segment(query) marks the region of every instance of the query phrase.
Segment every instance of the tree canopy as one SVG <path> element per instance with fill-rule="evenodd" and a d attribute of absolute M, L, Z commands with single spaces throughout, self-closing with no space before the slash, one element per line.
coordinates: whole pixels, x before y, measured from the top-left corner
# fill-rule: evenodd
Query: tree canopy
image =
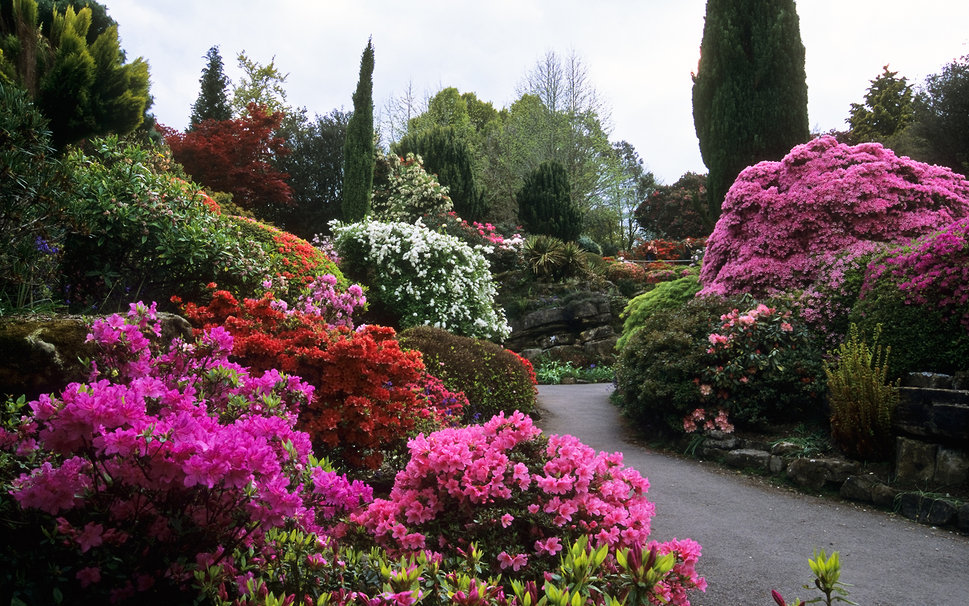
<path fill-rule="evenodd" d="M 229 81 L 224 72 L 223 62 L 217 46 L 212 46 L 206 54 L 207 63 L 200 78 L 200 92 L 198 98 L 192 107 L 192 112 L 190 118 L 190 127 L 193 128 L 202 122 L 209 119 L 218 120 L 229 120 L 232 116 L 232 112 L 228 98 L 228 91 Z"/>
<path fill-rule="evenodd" d="M 897 77 L 897 72 L 891 71 L 886 64 L 881 75 L 871 81 L 863 103 L 852 103 L 849 117 L 847 121 L 850 127 L 848 135 L 849 142 L 853 144 L 868 142 L 879 142 L 894 148 L 893 141 L 911 122 L 914 115 L 914 103 L 913 88 L 904 77 Z"/>

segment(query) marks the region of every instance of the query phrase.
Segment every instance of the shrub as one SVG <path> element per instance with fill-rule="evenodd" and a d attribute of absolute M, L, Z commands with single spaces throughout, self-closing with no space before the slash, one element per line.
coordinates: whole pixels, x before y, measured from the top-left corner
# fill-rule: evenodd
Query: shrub
<path fill-rule="evenodd" d="M 605 269 L 605 278 L 614 284 L 622 295 L 628 297 L 633 297 L 644 288 L 646 281 L 646 271 L 641 265 L 636 263 L 623 261 L 617 261 L 608 264 Z"/>
<path fill-rule="evenodd" d="M 469 403 L 464 412 L 465 419 L 471 422 L 489 418 L 501 412 L 510 413 L 516 410 L 529 414 L 534 410 L 537 395 L 535 374 L 531 363 L 512 352 L 488 341 L 459 336 L 434 327 L 424 326 L 409 328 L 400 334 L 399 338 L 402 348 L 416 350 L 421 352 L 425 366 L 451 390 L 463 392 Z"/>
<path fill-rule="evenodd" d="M 411 223 L 424 215 L 450 212 L 453 206 L 448 193 L 448 188 L 441 185 L 434 176 L 426 172 L 419 156 L 409 152 L 404 159 L 394 154 L 385 155 L 378 153 L 374 174 L 374 187 L 372 203 L 373 216 L 381 221 Z"/>
<path fill-rule="evenodd" d="M 494 302 L 497 290 L 487 263 L 481 252 L 453 237 L 431 231 L 418 222 L 414 224 L 366 221 L 353 224 L 332 223 L 334 241 L 340 253 L 343 269 L 348 276 L 370 286 L 369 296 L 397 319 L 401 328 L 423 325 L 433 325 L 464 336 L 502 340 L 511 332 L 502 311 Z"/>
<path fill-rule="evenodd" d="M 828 382 L 832 439 L 845 454 L 854 458 L 880 460 L 889 458 L 894 450 L 893 418 L 899 397 L 898 382 L 887 381 L 889 349 L 878 344 L 882 326 L 877 325 L 873 333 L 871 347 L 861 338 L 856 325 L 852 324 L 849 331 L 849 337 L 834 353 L 834 362 L 824 361 L 824 369 Z"/>
<path fill-rule="evenodd" d="M 818 411 L 823 402 L 824 386 L 821 352 L 812 334 L 787 310 L 761 303 L 743 312 L 736 308 L 721 316 L 717 327 L 708 336 L 707 363 L 700 377 L 700 390 L 704 402 L 712 402 L 728 412 L 735 423 L 750 427 L 772 422 L 798 420 Z"/>
<path fill-rule="evenodd" d="M 543 436 L 527 416 L 517 413 L 509 416 L 499 415 L 482 425 L 448 429 L 413 439 L 409 445 L 411 459 L 398 475 L 389 499 L 376 499 L 366 511 L 352 517 L 388 549 L 404 553 L 430 550 L 453 555 L 468 551 L 474 542 L 483 554 L 481 564 L 489 575 L 512 569 L 521 581 L 542 581 L 545 571 L 554 569 L 560 552 L 581 536 L 588 535 L 590 544 L 601 549 L 602 558 L 626 547 L 644 548 L 655 506 L 645 497 L 649 483 L 634 470 L 623 466 L 621 453 L 598 453 L 571 436 Z M 660 552 L 673 551 L 684 564 L 679 574 L 664 578 L 675 594 L 702 584 L 693 567 L 700 546 L 688 540 L 658 545 Z"/>
<path fill-rule="evenodd" d="M 532 276 L 540 280 L 560 281 L 579 276 L 586 271 L 586 254 L 575 242 L 565 242 L 555 237 L 546 235 L 539 235 L 527 238 L 524 243 L 523 254 L 525 264 Z"/>
<path fill-rule="evenodd" d="M 276 368 L 301 377 L 315 387 L 313 400 L 300 409 L 298 426 L 309 433 L 314 443 L 342 464 L 374 469 L 380 466 L 386 453 L 403 448 L 408 434 L 427 424 L 437 427 L 448 417 L 460 414 L 460 397 L 441 388 L 427 373 L 418 353 L 401 351 L 392 328 L 370 325 L 354 331 L 349 322 L 339 328 L 331 324 L 332 312 L 319 313 L 304 300 L 293 309 L 269 294 L 258 300 L 247 299 L 240 303 L 228 292 L 217 290 L 208 306 L 185 305 L 185 313 L 195 326 L 202 328 L 221 326 L 234 337 L 233 356 L 257 373 Z M 333 305 L 315 303 L 315 307 L 332 309 Z"/>
<path fill-rule="evenodd" d="M 524 239 L 519 232 L 520 228 L 506 232 L 512 235 L 504 235 L 494 224 L 474 222 L 470 224 L 452 211 L 427 214 L 422 217 L 422 222 L 429 228 L 458 238 L 469 245 L 481 251 L 490 262 L 492 272 L 497 273 L 517 269 L 521 264 Z"/>
<path fill-rule="evenodd" d="M 530 233 L 551 236 L 566 241 L 575 241 L 582 232 L 582 213 L 571 198 L 571 189 L 565 167 L 556 160 L 543 163 L 531 173 L 525 176 L 522 186 L 516 194 L 519 208 L 519 216 L 525 227 Z"/>
<path fill-rule="evenodd" d="M 682 175 L 672 186 L 658 185 L 652 194 L 635 209 L 634 216 L 637 223 L 648 233 L 661 235 L 670 238 L 695 237 L 709 234 L 714 221 L 709 218 L 706 187 L 706 175 L 689 172 Z"/>
<path fill-rule="evenodd" d="M 617 385 L 615 399 L 625 415 L 642 427 L 651 431 L 683 433 L 683 417 L 701 405 L 699 378 L 707 365 L 708 337 L 717 325 L 717 318 L 731 309 L 734 303 L 717 297 L 705 297 L 688 300 L 683 306 L 667 309 L 660 309 L 645 317 L 640 330 L 628 339 L 621 351 L 615 368 Z"/>
<path fill-rule="evenodd" d="M 0 548 L 5 564 L 2 576 L 27 603 L 57 601 L 60 593 L 68 602 L 121 601 L 147 591 L 172 602 L 187 602 L 184 592 L 195 570 L 238 546 L 259 550 L 266 532 L 276 527 L 334 534 L 343 516 L 371 498 L 369 487 L 347 481 L 315 461 L 307 434 L 295 430 L 296 410 L 308 403 L 313 389 L 298 379 L 270 370 L 258 376 L 226 359 L 233 339 L 219 327 L 203 333 L 195 344 L 175 342 L 166 353 L 154 353 L 160 329 L 152 307 L 133 304 L 127 318 L 116 315 L 94 323 L 90 337 L 101 349 L 87 384 L 72 383 L 59 395 L 45 395 L 29 404 L 30 412 L 8 408 L 0 433 L 0 448 L 18 457 L 29 470 L 15 478 L 0 477 L 4 490 L 19 506 L 16 520 L 4 519 L 6 540 Z"/>
<path fill-rule="evenodd" d="M 875 142 L 851 147 L 839 143 L 828 135 L 794 148 L 781 162 L 762 162 L 742 172 L 726 196 L 720 220 L 709 239 L 701 275 L 705 293 L 750 293 L 756 296 L 805 287 L 817 277 L 816 257 L 840 251 L 861 241 L 904 242 L 933 231 L 969 214 L 969 181 L 950 170 L 901 158 Z"/>
<path fill-rule="evenodd" d="M 698 278 L 694 274 L 674 280 L 660 283 L 654 288 L 630 300 L 622 313 L 624 321 L 622 333 L 617 343 L 617 349 L 622 349 L 625 345 L 642 327 L 647 318 L 654 313 L 660 310 L 677 308 L 693 298 L 700 289 Z"/>

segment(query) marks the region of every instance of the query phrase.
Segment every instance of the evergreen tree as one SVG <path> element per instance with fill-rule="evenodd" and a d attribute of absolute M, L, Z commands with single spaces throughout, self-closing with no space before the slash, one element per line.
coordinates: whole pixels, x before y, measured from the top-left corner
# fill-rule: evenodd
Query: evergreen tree
<path fill-rule="evenodd" d="M 362 220 L 369 212 L 370 207 L 375 159 L 372 87 L 372 77 L 374 65 L 374 51 L 371 39 L 364 51 L 361 59 L 359 79 L 356 90 L 353 95 L 354 110 L 347 126 L 347 134 L 344 151 L 344 180 L 342 209 L 344 221 L 351 222 Z"/>
<path fill-rule="evenodd" d="M 208 61 L 199 80 L 201 88 L 197 101 L 193 104 L 190 120 L 190 129 L 194 129 L 197 125 L 205 120 L 229 120 L 232 116 L 227 94 L 229 79 L 225 76 L 223 63 L 218 46 L 212 46 L 205 55 Z"/>
<path fill-rule="evenodd" d="M 549 235 L 565 241 L 575 241 L 582 232 L 582 214 L 571 198 L 571 191 L 567 172 L 562 164 L 556 161 L 549 161 L 540 165 L 537 170 L 527 176 L 517 195 L 519 206 L 519 217 L 528 233 Z"/>
<path fill-rule="evenodd" d="M 925 148 L 924 152 L 919 154 L 929 162 L 949 167 L 963 174 L 969 174 L 969 54 L 945 66 L 942 72 L 928 76 L 917 96 L 915 104 L 915 117 L 912 127 L 915 137 L 919 139 Z"/>
<path fill-rule="evenodd" d="M 448 187 L 448 192 L 457 214 L 467 221 L 481 221 L 487 211 L 484 193 L 478 186 L 474 175 L 472 153 L 467 143 L 458 137 L 454 127 L 436 126 L 404 137 L 394 146 L 394 152 L 403 158 L 409 153 L 421 156 L 425 170 L 436 175 L 440 184 Z"/>
<path fill-rule="evenodd" d="M 781 159 L 793 147 L 809 139 L 805 57 L 794 0 L 708 0 L 698 70 L 693 79 L 693 115 L 702 158 L 709 171 L 707 192 L 711 218 L 718 217 L 725 194 L 741 170 L 760 161 Z"/>
<path fill-rule="evenodd" d="M 906 78 L 897 78 L 897 72 L 890 71 L 886 64 L 882 74 L 872 81 L 865 96 L 864 104 L 852 103 L 848 123 L 851 127 L 847 137 L 851 145 L 866 142 L 879 142 L 893 148 L 892 140 L 908 126 L 914 116 L 914 102 L 912 86 L 908 84 Z"/>
<path fill-rule="evenodd" d="M 52 13 L 49 28 L 42 28 L 36 0 L 13 0 L 3 3 L 0 24 L 0 71 L 30 94 L 36 105 L 49 121 L 53 143 L 57 148 L 89 137 L 112 133 L 123 134 L 131 132 L 142 123 L 149 100 L 148 88 L 149 84 L 148 65 L 140 58 L 127 64 L 119 45 L 117 25 L 107 25 L 103 32 L 95 36 L 91 32 L 93 13 L 89 6 L 76 11 L 72 5 Z"/>

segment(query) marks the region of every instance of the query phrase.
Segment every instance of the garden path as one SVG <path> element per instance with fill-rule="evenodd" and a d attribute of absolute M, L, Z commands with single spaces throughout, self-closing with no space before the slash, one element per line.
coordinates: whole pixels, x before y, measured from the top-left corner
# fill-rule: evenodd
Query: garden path
<path fill-rule="evenodd" d="M 824 499 L 777 487 L 709 463 L 658 453 L 636 443 L 633 433 L 608 398 L 613 386 L 608 384 L 539 386 L 539 403 L 543 416 L 538 425 L 549 434 L 571 434 L 598 451 L 622 451 L 625 463 L 650 480 L 649 498 L 657 505 L 651 533 L 656 539 L 691 538 L 703 545 L 698 569 L 710 585 L 705 593 L 694 593 L 693 606 L 774 606 L 769 591 L 777 588 L 791 604 L 795 596 L 807 600 L 822 594 L 801 587 L 813 579 L 807 561 L 816 549 L 841 552 L 842 581 L 851 585 L 849 598 L 861 606 L 969 605 L 969 537 L 912 522 L 905 518 L 836 499 Z"/>

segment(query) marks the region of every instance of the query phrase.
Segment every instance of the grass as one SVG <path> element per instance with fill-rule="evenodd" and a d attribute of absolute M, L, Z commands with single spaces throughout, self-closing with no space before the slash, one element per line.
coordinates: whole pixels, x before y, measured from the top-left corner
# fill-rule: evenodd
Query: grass
<path fill-rule="evenodd" d="M 593 364 L 583 367 L 579 367 L 568 361 L 561 361 L 544 358 L 535 363 L 535 371 L 539 384 L 560 384 L 564 378 L 569 378 L 584 382 L 595 383 L 604 383 L 613 382 L 614 374 L 612 367 L 608 365 L 599 365 Z"/>

